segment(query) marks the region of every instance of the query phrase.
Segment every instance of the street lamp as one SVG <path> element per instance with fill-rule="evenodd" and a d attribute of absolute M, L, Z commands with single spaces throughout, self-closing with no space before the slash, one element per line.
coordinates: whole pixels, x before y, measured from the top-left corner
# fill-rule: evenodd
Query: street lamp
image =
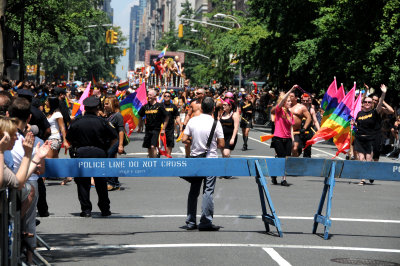
<path fill-rule="evenodd" d="M 237 18 L 231 15 L 229 15 L 221 13 L 218 13 L 213 16 L 213 17 L 217 18 L 220 17 L 224 18 L 228 18 L 235 22 L 238 26 L 238 28 L 241 28 L 241 26 L 238 21 Z M 239 89 L 241 88 L 242 74 L 242 70 L 241 63 L 239 60 Z"/>
<path fill-rule="evenodd" d="M 213 17 L 217 18 L 220 17 L 224 18 L 228 18 L 234 21 L 238 26 L 238 28 L 241 28 L 241 26 L 238 21 L 237 18 L 234 17 L 234 16 L 221 13 L 218 13 L 213 16 Z"/>

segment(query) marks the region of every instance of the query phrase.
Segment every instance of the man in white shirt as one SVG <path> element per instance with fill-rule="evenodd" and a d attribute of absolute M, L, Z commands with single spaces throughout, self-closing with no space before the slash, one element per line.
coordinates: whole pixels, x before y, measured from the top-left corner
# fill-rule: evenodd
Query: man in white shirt
<path fill-rule="evenodd" d="M 201 104 L 202 113 L 198 116 L 191 118 L 187 124 L 181 141 L 186 144 L 191 144 L 191 151 L 190 156 L 195 157 L 207 151 L 206 158 L 218 158 L 217 149 L 224 148 L 224 137 L 221 124 L 218 120 L 216 126 L 209 149 L 207 150 L 207 143 L 214 121 L 212 115 L 214 111 L 214 100 L 210 97 L 206 97 Z M 214 205 L 213 196 L 215 188 L 216 176 L 207 176 L 200 178 L 191 178 L 190 181 L 191 185 L 188 197 L 187 217 L 186 222 L 187 226 L 187 230 L 193 230 L 197 228 L 196 222 L 197 200 L 200 193 L 201 185 L 204 179 L 203 197 L 202 202 L 202 213 L 198 229 L 201 231 L 217 231 L 221 228 L 212 224 L 214 209 Z"/>

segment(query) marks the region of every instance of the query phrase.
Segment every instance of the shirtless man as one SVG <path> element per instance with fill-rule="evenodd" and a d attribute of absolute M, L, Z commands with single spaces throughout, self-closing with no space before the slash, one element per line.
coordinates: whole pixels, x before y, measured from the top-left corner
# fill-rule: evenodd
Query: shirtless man
<path fill-rule="evenodd" d="M 301 98 L 301 103 L 306 107 L 309 112 L 311 116 L 312 120 L 309 127 L 307 128 L 306 129 L 306 133 L 302 139 L 302 141 L 303 145 L 304 145 L 306 141 L 310 140 L 314 134 L 312 133 L 314 133 L 320 129 L 320 127 L 316 114 L 314 107 L 312 104 L 312 100 L 310 96 L 306 93 L 304 93 Z M 311 146 L 312 148 L 311 144 L 310 146 L 306 148 L 303 152 L 303 157 L 306 158 L 311 158 Z M 315 128 L 315 132 L 311 132 L 309 131 L 314 131 L 314 126 Z M 306 119 L 304 116 L 303 121 Z"/>
<path fill-rule="evenodd" d="M 184 121 L 182 130 L 184 130 L 190 118 L 200 115 L 202 113 L 201 106 L 203 100 L 205 96 L 205 90 L 202 88 L 198 88 L 195 93 L 196 97 L 196 100 L 190 103 L 189 109 Z M 190 144 L 185 144 L 185 153 L 187 158 L 189 158 L 190 154 Z"/>
<path fill-rule="evenodd" d="M 300 154 L 299 149 L 301 150 L 303 148 L 304 144 L 301 139 L 302 139 L 301 136 L 304 135 L 306 130 L 309 126 L 312 120 L 309 111 L 308 111 L 306 106 L 297 102 L 297 97 L 293 91 L 289 95 L 291 102 L 292 106 L 289 111 L 293 114 L 294 118 L 294 123 L 293 127 L 294 135 L 294 140 L 292 150 L 292 156 L 295 157 L 299 157 Z M 304 117 L 306 119 L 304 123 L 302 125 L 302 121 Z"/>

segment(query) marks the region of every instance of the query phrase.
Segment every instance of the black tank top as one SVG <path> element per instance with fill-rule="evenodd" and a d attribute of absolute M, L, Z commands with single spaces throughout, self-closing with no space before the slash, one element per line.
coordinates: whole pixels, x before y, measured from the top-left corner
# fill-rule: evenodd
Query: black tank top
<path fill-rule="evenodd" d="M 233 116 L 233 112 L 231 112 L 229 118 L 226 119 L 220 118 L 220 122 L 222 126 L 224 135 L 231 135 L 233 134 L 234 126 Z"/>

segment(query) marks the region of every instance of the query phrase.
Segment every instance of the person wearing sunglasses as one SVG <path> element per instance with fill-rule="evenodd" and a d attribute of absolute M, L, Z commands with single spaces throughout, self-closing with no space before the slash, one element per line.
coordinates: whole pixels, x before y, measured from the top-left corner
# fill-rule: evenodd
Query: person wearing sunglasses
<path fill-rule="evenodd" d="M 182 130 L 182 124 L 180 118 L 179 111 L 176 105 L 171 102 L 172 94 L 170 91 L 166 91 L 163 96 L 164 102 L 163 100 L 163 105 L 169 117 L 169 122 L 165 130 L 166 138 L 167 152 L 170 156 L 171 155 L 173 147 L 174 147 L 174 132 L 175 122 L 179 125 L 180 133 Z"/>
<path fill-rule="evenodd" d="M 358 114 L 355 122 L 356 130 L 354 145 L 354 149 L 357 153 L 358 160 L 363 161 L 372 161 L 373 157 L 373 149 L 376 137 L 380 134 L 381 128 L 380 117 L 379 113 L 380 113 L 382 109 L 382 105 L 386 95 L 387 87 L 382 83 L 381 88 L 382 93 L 378 103 L 375 109 L 374 108 L 373 101 L 371 97 L 365 97 L 362 103 L 362 109 Z M 366 184 L 363 178 L 358 185 L 364 185 Z"/>

